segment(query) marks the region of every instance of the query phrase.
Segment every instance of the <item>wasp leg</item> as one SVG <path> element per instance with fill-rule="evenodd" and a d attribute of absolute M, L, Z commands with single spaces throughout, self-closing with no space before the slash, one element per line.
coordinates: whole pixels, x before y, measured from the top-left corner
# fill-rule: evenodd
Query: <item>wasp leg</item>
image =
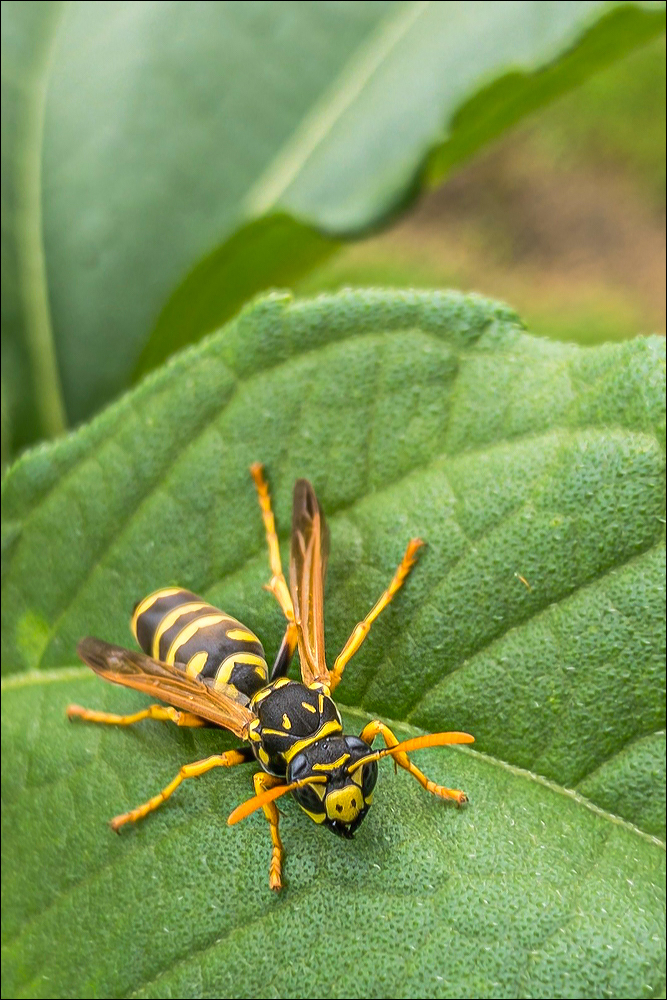
<path fill-rule="evenodd" d="M 153 705 L 146 709 L 133 714 L 121 715 L 87 709 L 75 704 L 70 704 L 66 710 L 66 714 L 69 719 L 80 718 L 90 722 L 119 725 L 123 726 L 130 725 L 148 718 L 160 721 L 170 721 L 181 727 L 202 727 L 208 724 L 205 720 L 191 713 L 160 705 Z"/>
<path fill-rule="evenodd" d="M 143 804 L 128 812 L 114 817 L 110 822 L 111 829 L 118 831 L 121 826 L 129 822 L 135 822 L 155 810 L 169 798 L 183 780 L 197 777 L 216 767 L 225 766 L 233 766 L 253 760 L 252 752 L 249 747 L 224 752 L 193 763 L 184 765 L 174 779 L 159 793 Z"/>
<path fill-rule="evenodd" d="M 363 620 L 357 624 L 335 662 L 331 672 L 330 687 L 332 692 L 341 679 L 346 664 L 358 650 L 369 633 L 371 625 L 379 615 L 388 605 L 401 587 L 416 561 L 416 554 L 419 548 L 424 544 L 421 539 L 411 539 L 400 564 L 395 573 L 391 582 L 372 609 Z"/>
<path fill-rule="evenodd" d="M 257 492 L 266 534 L 272 578 L 266 587 L 276 598 L 288 622 L 285 634 L 270 674 L 271 681 L 286 674 L 297 645 L 297 632 L 294 620 L 294 608 L 282 569 L 279 547 L 269 492 L 261 463 L 254 463 L 250 468 Z"/>
<path fill-rule="evenodd" d="M 257 491 L 269 552 L 269 558 L 272 577 L 266 588 L 274 594 L 288 622 L 294 624 L 294 610 L 292 600 L 283 574 L 278 541 L 275 527 L 275 523 L 268 486 L 264 477 L 262 463 L 255 463 L 249 468 Z"/>
<path fill-rule="evenodd" d="M 269 823 L 272 842 L 272 853 L 269 872 L 269 884 L 271 889 L 278 891 L 282 888 L 282 862 L 284 850 L 279 834 L 279 812 L 277 806 L 273 803 L 269 803 L 262 808 Z M 254 774 L 253 779 L 255 794 L 259 795 L 269 789 L 283 783 L 283 779 L 277 778 L 261 771 Z"/>
<path fill-rule="evenodd" d="M 425 776 L 410 760 L 406 753 L 398 752 L 393 759 L 398 765 L 405 769 L 429 792 L 442 798 L 454 800 L 458 806 L 465 804 L 468 800 L 466 794 L 459 790 L 447 788 L 437 784 Z M 393 747 L 400 743 L 389 727 L 380 721 L 374 720 L 365 726 L 359 737 L 370 746 L 377 735 L 381 735 L 387 747 Z"/>

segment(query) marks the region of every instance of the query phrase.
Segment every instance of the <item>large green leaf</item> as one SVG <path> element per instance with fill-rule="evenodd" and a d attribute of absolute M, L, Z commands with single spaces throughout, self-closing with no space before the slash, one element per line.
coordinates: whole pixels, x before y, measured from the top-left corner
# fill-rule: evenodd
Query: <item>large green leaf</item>
<path fill-rule="evenodd" d="M 335 234 L 354 234 L 376 225 L 405 204 L 427 178 L 434 181 L 503 128 L 664 28 L 664 4 L 610 4 L 601 0 L 548 4 L 535 0 L 454 4 L 381 0 L 339 4 L 300 2 L 24 4 L 4 2 L 4 162 L 3 280 L 8 296 L 3 312 L 3 344 L 11 371 L 7 401 L 17 445 L 58 431 L 63 422 L 58 372 L 69 422 L 81 421 L 126 386 L 137 363 L 142 371 L 233 315 L 251 292 L 293 279 L 331 251 L 331 243 L 295 219 Z M 277 209 L 290 214 L 279 225 L 253 225 Z M 250 265 L 240 275 L 239 248 Z"/>
<path fill-rule="evenodd" d="M 54 437 L 67 425 L 49 308 L 41 194 L 41 156 L 48 71 L 61 4 L 55 2 L 13 3 L 2 4 L 2 169 L 0 175 L 2 198 L 2 291 L 1 310 L 2 332 L 2 412 L 3 466 L 10 447 L 18 448 L 43 437 Z"/>
<path fill-rule="evenodd" d="M 4 487 L 3 656 L 3 977 L 6 996 L 655 996 L 664 986 L 664 779 L 664 342 L 656 338 L 588 350 L 531 338 L 507 308 L 456 294 L 357 292 L 300 303 L 277 295 L 259 302 L 214 337 L 180 355 L 78 434 L 27 455 L 11 469 Z M 158 814 L 116 839 L 103 821 L 156 792 L 183 762 L 234 745 L 228 733 L 185 731 L 147 723 L 125 732 L 64 723 L 63 708 L 69 700 L 117 711 L 145 703 L 139 695 L 104 684 L 75 664 L 75 640 L 87 632 L 127 644 L 127 616 L 134 600 L 159 585 L 177 582 L 199 592 L 256 628 L 270 651 L 282 635 L 281 613 L 261 587 L 268 574 L 262 527 L 247 465 L 258 458 L 267 463 L 282 540 L 287 540 L 292 483 L 299 474 L 312 478 L 333 529 L 327 600 L 327 647 L 334 653 L 386 584 L 410 536 L 421 535 L 429 545 L 404 590 L 377 623 L 337 691 L 348 727 L 356 732 L 374 715 L 393 721 L 399 733 L 466 727 L 477 737 L 474 750 L 424 750 L 419 761 L 433 778 L 466 789 L 472 803 L 463 813 L 446 807 L 385 761 L 374 807 L 353 844 L 337 842 L 287 803 L 282 828 L 288 852 L 285 889 L 277 898 L 267 889 L 268 831 L 261 813 L 230 830 L 225 817 L 249 792 L 248 778 L 233 770 L 186 786 Z"/>

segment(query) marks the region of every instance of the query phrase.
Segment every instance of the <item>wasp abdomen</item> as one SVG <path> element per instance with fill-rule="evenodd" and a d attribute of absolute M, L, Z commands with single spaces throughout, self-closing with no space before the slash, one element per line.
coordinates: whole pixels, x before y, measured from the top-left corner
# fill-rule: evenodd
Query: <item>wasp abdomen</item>
<path fill-rule="evenodd" d="M 231 686 L 249 698 L 268 683 L 268 670 L 261 642 L 246 626 L 189 591 L 178 588 L 163 588 L 145 598 L 136 605 L 131 621 L 131 629 L 142 649 L 155 659 L 183 668 L 189 676 L 215 678 L 216 684 Z"/>

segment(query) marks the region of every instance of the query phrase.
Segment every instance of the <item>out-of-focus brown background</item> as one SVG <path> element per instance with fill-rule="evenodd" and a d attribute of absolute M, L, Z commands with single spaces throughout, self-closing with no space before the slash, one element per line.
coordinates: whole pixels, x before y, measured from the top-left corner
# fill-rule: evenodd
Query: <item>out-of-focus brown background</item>
<path fill-rule="evenodd" d="M 299 286 L 304 294 L 351 284 L 455 288 L 478 291 L 507 301 L 518 310 L 532 332 L 581 343 L 594 343 L 665 331 L 665 38 L 640 49 L 537 114 L 473 160 L 438 189 L 424 196 L 398 224 L 380 235 L 349 246 Z"/>

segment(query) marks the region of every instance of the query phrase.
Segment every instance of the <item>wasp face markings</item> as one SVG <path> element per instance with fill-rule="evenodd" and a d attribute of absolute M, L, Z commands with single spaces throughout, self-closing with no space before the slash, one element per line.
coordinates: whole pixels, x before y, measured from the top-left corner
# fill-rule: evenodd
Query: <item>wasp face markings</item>
<path fill-rule="evenodd" d="M 325 775 L 326 785 L 306 785 L 295 790 L 293 794 L 301 806 L 315 822 L 323 824 L 333 832 L 349 840 L 365 817 L 371 804 L 373 791 L 377 780 L 377 763 L 372 761 L 357 768 L 351 774 L 350 769 L 354 763 L 369 755 L 369 746 L 358 737 L 341 735 L 333 735 L 314 741 L 293 756 L 289 763 L 286 777 L 289 783 L 302 781 L 311 775 Z"/>
<path fill-rule="evenodd" d="M 170 783 L 148 801 L 110 821 L 114 830 L 143 818 L 165 802 L 183 781 L 214 769 L 256 760 L 262 769 L 254 775 L 255 796 L 236 808 L 228 819 L 231 825 L 260 808 L 269 822 L 272 844 L 269 880 L 271 889 L 281 889 L 283 849 L 278 830 L 279 814 L 274 800 L 290 792 L 312 821 L 349 840 L 368 813 L 377 779 L 379 757 L 390 755 L 429 792 L 463 805 L 467 800 L 463 792 L 433 783 L 412 763 L 406 752 L 430 746 L 473 741 L 470 735 L 456 732 L 417 737 L 400 744 L 389 728 L 377 719 L 367 724 L 359 737 L 344 735 L 340 715 L 331 696 L 347 664 L 368 636 L 373 622 L 403 586 L 423 542 L 412 538 L 389 586 L 364 619 L 357 624 L 330 672 L 325 661 L 323 598 L 329 543 L 328 527 L 310 482 L 298 479 L 294 489 L 289 589 L 284 577 L 268 488 L 260 464 L 251 467 L 266 533 L 272 577 L 267 587 L 276 597 L 287 621 L 286 630 L 270 675 L 261 642 L 245 625 L 186 589 L 175 587 L 158 589 L 135 605 L 130 628 L 144 653 L 137 653 L 88 636 L 76 647 L 80 657 L 104 679 L 145 692 L 171 706 L 155 705 L 125 717 L 69 705 L 67 716 L 105 724 L 128 725 L 149 718 L 189 726 L 212 724 L 228 729 L 249 745 L 184 765 Z M 285 677 L 297 645 L 301 663 L 301 682 Z M 382 737 L 387 749 L 372 750 L 375 736 Z"/>

